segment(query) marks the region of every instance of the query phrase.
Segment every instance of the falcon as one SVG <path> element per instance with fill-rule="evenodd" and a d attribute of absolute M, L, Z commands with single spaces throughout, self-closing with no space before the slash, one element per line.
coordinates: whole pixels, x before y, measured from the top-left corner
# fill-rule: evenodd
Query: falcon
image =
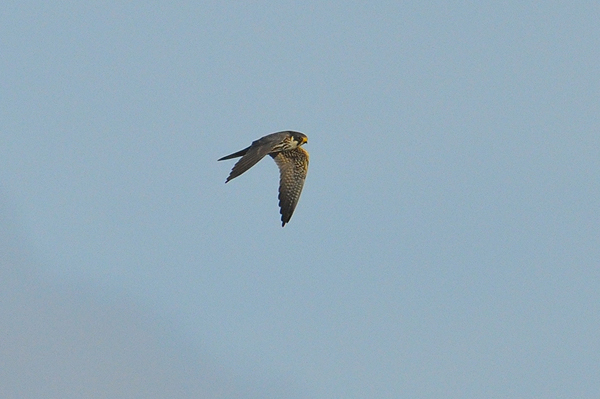
<path fill-rule="evenodd" d="M 255 141 L 248 147 L 232 154 L 222 157 L 218 161 L 226 160 L 241 157 L 239 161 L 235 164 L 226 180 L 226 183 L 244 173 L 268 154 L 273 158 L 280 171 L 279 199 L 282 227 L 289 222 L 297 204 L 302 190 L 307 173 L 309 160 L 309 153 L 300 147 L 308 141 L 307 136 L 302 133 L 294 131 L 282 131 L 267 135 Z"/>

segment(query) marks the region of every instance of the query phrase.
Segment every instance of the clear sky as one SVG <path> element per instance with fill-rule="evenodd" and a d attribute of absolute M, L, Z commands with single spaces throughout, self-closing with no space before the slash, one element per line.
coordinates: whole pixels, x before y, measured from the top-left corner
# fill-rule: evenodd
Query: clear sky
<path fill-rule="evenodd" d="M 600 5 L 598 1 L 420 2 L 343 2 L 4 1 L 0 7 L 0 310 L 1 343 L 0 394 L 3 398 L 474 398 L 599 398 L 600 389 Z M 223 184 L 234 162 L 216 160 L 269 133 L 289 129 L 304 132 L 309 138 L 310 168 L 302 196 L 291 222 L 281 229 L 277 204 L 278 171 L 270 157 L 227 185 Z"/>

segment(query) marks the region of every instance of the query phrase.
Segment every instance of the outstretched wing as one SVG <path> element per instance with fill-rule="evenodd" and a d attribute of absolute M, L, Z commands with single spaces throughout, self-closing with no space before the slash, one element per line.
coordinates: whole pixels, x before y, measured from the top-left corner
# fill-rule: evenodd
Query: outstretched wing
<path fill-rule="evenodd" d="M 280 172 L 279 201 L 282 225 L 283 227 L 289 221 L 294 211 L 299 199 L 307 173 L 309 160 L 309 155 L 303 148 L 299 147 L 292 150 L 271 154 L 279 168 Z"/>
<path fill-rule="evenodd" d="M 241 156 L 242 158 L 235 164 L 225 182 L 227 182 L 239 176 L 248 170 L 275 148 L 285 139 L 286 134 L 280 133 L 271 134 L 255 141 L 247 148 L 219 159 L 219 161 L 234 158 Z"/>

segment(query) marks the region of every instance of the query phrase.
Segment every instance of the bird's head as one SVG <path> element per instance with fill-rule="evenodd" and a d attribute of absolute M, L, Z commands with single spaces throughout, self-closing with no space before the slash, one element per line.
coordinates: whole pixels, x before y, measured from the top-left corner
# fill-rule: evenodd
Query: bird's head
<path fill-rule="evenodd" d="M 293 131 L 292 136 L 293 141 L 296 141 L 298 146 L 300 146 L 308 142 L 308 139 L 306 135 L 302 133 L 298 132 L 294 132 Z"/>

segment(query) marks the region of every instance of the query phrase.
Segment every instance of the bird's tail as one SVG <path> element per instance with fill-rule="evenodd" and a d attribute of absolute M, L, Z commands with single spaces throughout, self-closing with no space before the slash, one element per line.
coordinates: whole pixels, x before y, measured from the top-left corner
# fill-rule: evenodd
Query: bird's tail
<path fill-rule="evenodd" d="M 248 147 L 244 149 L 229 155 L 223 157 L 217 160 L 219 161 L 231 159 L 239 157 L 241 157 L 247 153 L 250 148 L 251 147 Z"/>

